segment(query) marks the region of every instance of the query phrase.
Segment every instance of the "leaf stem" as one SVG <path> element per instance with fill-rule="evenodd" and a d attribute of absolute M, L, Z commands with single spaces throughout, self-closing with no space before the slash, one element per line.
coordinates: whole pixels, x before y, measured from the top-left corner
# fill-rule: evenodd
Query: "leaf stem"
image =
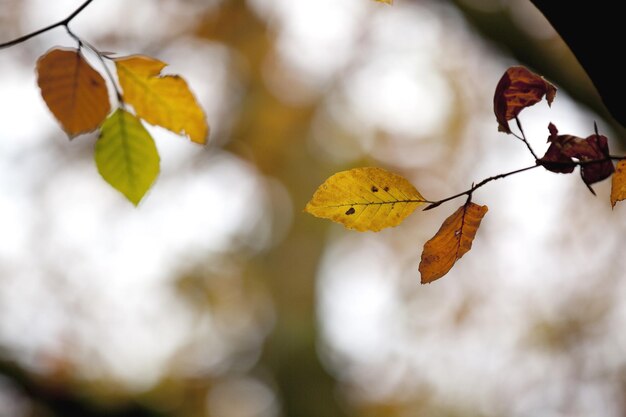
<path fill-rule="evenodd" d="M 525 144 L 535 160 L 539 159 L 537 155 L 532 148 L 526 137 L 520 121 L 518 117 L 516 115 L 515 120 L 517 125 L 520 131 L 521 135 L 522 136 L 516 135 L 518 134 L 513 133 L 514 136 L 520 140 Z"/>
<path fill-rule="evenodd" d="M 78 41 L 80 45 L 84 45 L 96 55 L 98 59 L 101 63 L 107 76 L 111 82 L 115 91 L 117 100 L 121 108 L 126 106 L 125 105 L 122 94 L 117 84 L 117 82 L 104 59 L 106 56 L 101 53 L 98 49 L 88 42 L 80 38 L 71 32 L 71 30 L 66 26 L 68 33 Z"/>
<path fill-rule="evenodd" d="M 87 0 L 82 4 L 68 16 L 62 20 L 40 29 L 7 42 L 3 43 L 0 43 L 0 49 L 5 49 L 26 41 L 34 37 L 51 30 L 61 26 L 67 27 L 68 24 L 91 3 L 94 1 L 92 0 Z"/>

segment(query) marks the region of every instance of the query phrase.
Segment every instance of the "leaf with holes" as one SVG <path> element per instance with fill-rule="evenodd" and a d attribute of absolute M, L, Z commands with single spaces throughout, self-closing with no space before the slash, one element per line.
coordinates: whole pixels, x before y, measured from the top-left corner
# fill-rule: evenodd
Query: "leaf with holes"
<path fill-rule="evenodd" d="M 65 131 L 70 137 L 95 130 L 105 119 L 110 110 L 110 105 L 106 83 L 100 74 L 90 66 L 79 50 L 55 48 L 51 50 L 39 58 L 37 65 L 38 84 L 43 98 L 50 110 L 58 120 Z"/>
<path fill-rule="evenodd" d="M 550 83 L 540 76 L 521 66 L 515 66 L 508 69 L 501 78 L 496 88 L 494 98 L 494 112 L 499 125 L 499 131 L 511 133 L 509 126 L 508 121 L 516 118 L 523 109 L 539 102 L 545 94 L 549 106 L 551 104 L 556 94 L 556 88 Z"/>
<path fill-rule="evenodd" d="M 488 210 L 487 206 L 482 206 L 469 202 L 461 207 L 446 219 L 436 235 L 425 244 L 419 267 L 422 284 L 430 283 L 444 276 L 462 256 L 470 250 L 475 236 L 482 219 Z"/>
<path fill-rule="evenodd" d="M 116 66 L 124 100 L 133 106 L 137 115 L 149 123 L 160 126 L 179 134 L 185 134 L 194 142 L 205 145 L 208 133 L 208 126 L 203 112 L 184 79 L 177 75 L 161 75 L 161 71 L 167 64 L 150 57 L 138 55 L 115 59 Z"/>
<path fill-rule="evenodd" d="M 612 178 L 612 182 L 611 193 L 610 198 L 612 207 L 614 207 L 618 201 L 626 200 L 626 161 L 622 160 L 617 163 L 615 168 L 615 172 Z"/>
<path fill-rule="evenodd" d="M 159 172 L 160 159 L 154 141 L 139 119 L 122 109 L 118 109 L 102 125 L 101 134 L 95 146 L 95 158 L 98 170 L 104 179 L 111 185 L 127 197 L 133 204 L 137 205 L 155 180 Z"/>
<path fill-rule="evenodd" d="M 425 200 L 410 182 L 403 177 L 380 168 L 367 167 L 354 169 L 337 173 L 330 177 L 318 188 L 310 202 L 306 206 L 305 211 L 317 217 L 325 218 L 341 223 L 347 228 L 362 231 L 379 231 L 383 228 L 397 226 L 420 205 L 424 204 Z"/>

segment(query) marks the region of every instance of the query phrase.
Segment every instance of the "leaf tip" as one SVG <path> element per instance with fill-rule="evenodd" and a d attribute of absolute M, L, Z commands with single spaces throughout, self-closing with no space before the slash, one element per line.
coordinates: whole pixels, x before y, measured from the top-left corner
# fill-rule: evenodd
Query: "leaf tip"
<path fill-rule="evenodd" d="M 551 105 L 556 96 L 557 90 L 555 86 L 549 82 L 544 79 L 544 81 L 546 84 L 546 100 L 548 104 L 549 108 Z"/>

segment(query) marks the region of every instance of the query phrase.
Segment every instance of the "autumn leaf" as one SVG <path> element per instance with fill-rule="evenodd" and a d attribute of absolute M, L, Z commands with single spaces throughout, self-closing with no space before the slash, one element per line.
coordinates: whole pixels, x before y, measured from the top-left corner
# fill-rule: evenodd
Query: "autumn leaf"
<path fill-rule="evenodd" d="M 393 4 L 393 0 L 375 0 L 375 1 L 388 4 Z"/>
<path fill-rule="evenodd" d="M 419 206 L 426 201 L 410 182 L 403 177 L 380 168 L 366 167 L 339 172 L 330 177 L 318 188 L 310 202 L 306 206 L 305 211 L 317 217 L 326 218 L 343 224 L 347 228 L 362 231 L 378 231 L 384 228 L 396 226 L 400 223 Z"/>
<path fill-rule="evenodd" d="M 562 173 L 569 173 L 573 172 L 576 163 L 572 157 L 579 161 L 581 168 L 581 177 L 587 186 L 605 179 L 609 177 L 614 171 L 613 163 L 609 158 L 608 140 L 605 136 L 596 134 L 590 136 L 584 139 L 570 135 L 558 135 L 557 127 L 550 122 L 549 127 L 550 134 L 548 141 L 550 145 L 545 155 L 537 161 L 538 163 L 551 172 Z"/>
<path fill-rule="evenodd" d="M 422 284 L 430 283 L 444 276 L 462 256 L 470 250 L 475 236 L 482 219 L 488 210 L 488 206 L 482 206 L 469 202 L 461 207 L 446 219 L 436 235 L 425 244 L 419 267 Z"/>
<path fill-rule="evenodd" d="M 194 142 L 201 144 L 207 143 L 208 127 L 204 113 L 195 98 L 184 79 L 177 75 L 161 75 L 161 71 L 168 64 L 146 56 L 137 55 L 115 59 L 120 84 L 124 93 L 123 97 L 126 102 L 132 105 L 137 115 L 151 124 L 160 126 L 179 134 L 185 134 Z"/>
<path fill-rule="evenodd" d="M 66 133 L 71 137 L 94 130 L 103 122 L 110 110 L 110 104 L 106 84 L 101 75 L 89 65 L 79 50 L 55 48 L 51 50 L 39 58 L 37 65 L 38 83 L 43 98 L 50 110 L 58 120 Z"/>
<path fill-rule="evenodd" d="M 521 111 L 525 108 L 533 105 L 540 101 L 545 94 L 548 105 L 551 104 L 556 94 L 556 88 L 550 83 L 540 76 L 521 66 L 515 66 L 508 69 L 501 78 L 496 88 L 494 98 L 494 110 L 499 126 L 499 131 L 511 133 L 509 126 L 508 121 L 516 118 Z"/>
<path fill-rule="evenodd" d="M 135 206 L 139 203 L 158 175 L 160 159 L 154 141 L 137 117 L 122 109 L 118 109 L 102 125 L 101 134 L 95 146 L 95 158 L 98 170 L 104 179 L 111 185 L 126 196 Z"/>
<path fill-rule="evenodd" d="M 618 162 L 615 168 L 615 173 L 612 178 L 612 182 L 611 193 L 610 198 L 612 207 L 614 207 L 618 201 L 626 200 L 626 161 L 624 160 Z"/>

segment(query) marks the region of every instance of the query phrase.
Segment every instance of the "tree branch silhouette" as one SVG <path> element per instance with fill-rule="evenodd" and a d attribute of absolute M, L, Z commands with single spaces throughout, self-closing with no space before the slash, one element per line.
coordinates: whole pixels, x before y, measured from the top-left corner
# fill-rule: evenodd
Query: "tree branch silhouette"
<path fill-rule="evenodd" d="M 85 9 L 94 0 L 87 0 L 69 15 L 64 19 L 55 23 L 40 29 L 7 42 L 0 44 L 0 49 L 8 48 L 26 41 L 41 34 L 49 31 L 58 27 L 65 27 L 70 35 L 70 36 L 74 36 L 68 27 L 69 23 Z"/>
<path fill-rule="evenodd" d="M 492 181 L 500 179 L 534 169 L 538 167 L 544 167 L 547 165 L 554 166 L 573 167 L 580 166 L 580 167 L 607 162 L 607 161 L 618 160 L 626 160 L 626 156 L 609 155 L 605 158 L 595 160 L 581 161 L 541 161 L 537 158 L 535 165 L 530 166 L 489 177 L 476 184 L 464 191 L 437 201 L 431 202 L 423 211 L 431 210 L 446 202 L 450 201 L 463 196 L 468 196 L 468 198 L 472 195 L 474 191 Z M 586 184 L 588 188 L 595 196 L 595 192 L 591 189 L 590 185 Z"/>

